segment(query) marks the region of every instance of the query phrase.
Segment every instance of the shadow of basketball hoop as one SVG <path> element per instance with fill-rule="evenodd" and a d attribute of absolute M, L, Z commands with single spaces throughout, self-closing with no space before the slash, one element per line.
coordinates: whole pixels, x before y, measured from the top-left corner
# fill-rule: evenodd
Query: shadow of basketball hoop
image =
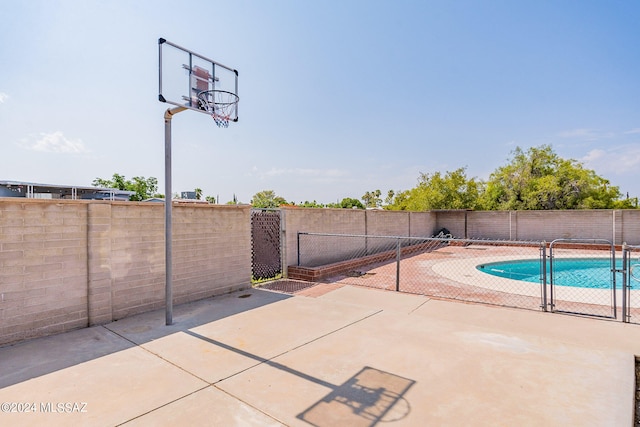
<path fill-rule="evenodd" d="M 403 397 L 416 381 L 370 367 L 364 368 L 311 407 L 296 417 L 316 427 L 343 425 L 359 427 L 360 426 L 373 426 L 380 422 L 387 422 L 400 420 L 408 415 L 410 411 L 410 406 L 407 400 Z"/>
<path fill-rule="evenodd" d="M 380 422 L 396 421 L 405 418 L 410 412 L 410 406 L 404 396 L 416 381 L 370 367 L 365 367 L 341 385 L 336 385 L 322 379 L 297 370 L 271 359 L 267 359 L 230 345 L 202 335 L 192 330 L 183 330 L 185 334 L 257 361 L 263 364 L 332 390 L 328 395 L 295 417 L 317 427 L 346 425 L 350 427 L 373 426 Z"/>

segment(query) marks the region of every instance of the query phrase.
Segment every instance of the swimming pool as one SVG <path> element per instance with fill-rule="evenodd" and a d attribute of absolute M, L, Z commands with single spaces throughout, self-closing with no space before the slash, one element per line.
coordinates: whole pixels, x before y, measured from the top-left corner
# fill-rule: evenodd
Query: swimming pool
<path fill-rule="evenodd" d="M 598 289 L 611 289 L 611 262 L 609 258 L 556 258 L 553 264 L 553 273 L 554 285 Z M 519 260 L 481 264 L 476 267 L 479 271 L 496 276 L 516 280 L 534 283 L 542 283 L 540 259 L 530 259 L 528 260 Z M 622 273 L 616 273 L 616 289 L 622 289 Z M 631 289 L 640 289 L 640 282 L 631 279 Z M 616 269 L 620 269 L 622 265 L 622 260 L 616 260 Z M 547 282 L 550 282 L 549 266 L 547 262 Z M 640 264 L 637 269 L 640 271 Z"/>

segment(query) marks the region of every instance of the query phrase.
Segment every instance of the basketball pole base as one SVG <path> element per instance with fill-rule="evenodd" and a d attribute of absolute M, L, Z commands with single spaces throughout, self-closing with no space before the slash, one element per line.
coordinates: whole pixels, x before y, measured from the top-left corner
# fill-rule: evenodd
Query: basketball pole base
<path fill-rule="evenodd" d="M 184 107 L 175 107 L 167 110 L 164 114 L 165 130 L 165 277 L 165 302 L 166 326 L 173 325 L 173 303 L 172 280 L 172 179 L 171 172 L 172 168 L 171 153 L 172 138 L 171 125 L 172 116 L 187 109 Z"/>

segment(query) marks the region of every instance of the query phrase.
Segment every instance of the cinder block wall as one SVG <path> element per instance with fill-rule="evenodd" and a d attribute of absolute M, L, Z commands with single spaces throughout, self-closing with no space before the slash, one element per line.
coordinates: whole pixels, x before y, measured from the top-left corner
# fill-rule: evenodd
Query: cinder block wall
<path fill-rule="evenodd" d="M 617 225 L 621 231 L 621 234 L 619 240 L 631 245 L 640 245 L 640 210 L 623 210 L 620 217 L 622 224 Z"/>
<path fill-rule="evenodd" d="M 0 202 L 0 345 L 95 324 L 102 324 L 134 314 L 162 307 L 164 303 L 164 204 L 149 203 L 49 200 L 2 198 Z M 552 240 L 558 238 L 600 238 L 640 246 L 640 210 L 470 212 L 458 211 L 402 212 L 326 209 L 283 208 L 283 258 L 285 266 L 297 264 L 297 232 L 374 235 L 430 236 L 441 228 L 447 228 L 457 237 L 517 240 Z M 174 206 L 173 230 L 174 298 L 176 303 L 192 301 L 250 286 L 251 270 L 250 206 L 178 205 Z M 335 243 L 328 242 L 319 252 L 336 250 Z"/>
<path fill-rule="evenodd" d="M 410 231 L 410 219 L 409 212 L 397 211 L 371 210 L 365 211 L 366 230 L 366 234 L 370 235 L 385 236 L 408 236 Z"/>
<path fill-rule="evenodd" d="M 366 235 L 375 235 L 429 237 L 433 235 L 436 225 L 436 214 L 432 212 L 418 212 L 348 209 L 328 209 L 296 208 L 284 207 L 284 214 L 284 266 L 297 265 L 297 232 Z M 360 250 L 364 243 L 364 239 L 350 239 L 350 247 L 345 239 L 336 246 L 336 239 L 315 239 L 317 254 L 329 254 L 338 251 L 348 252 L 352 250 Z M 307 260 L 306 264 L 314 264 L 314 260 Z M 322 264 L 321 259 L 316 262 Z"/>
<path fill-rule="evenodd" d="M 640 245 L 640 210 L 577 210 L 555 211 L 443 211 L 416 212 L 395 211 L 285 208 L 285 246 L 284 267 L 297 264 L 297 245 L 296 236 L 298 232 L 402 236 L 431 236 L 443 228 L 448 229 L 454 237 L 502 240 L 545 240 L 550 241 L 560 238 L 591 239 L 606 239 L 619 245 L 625 242 L 632 245 Z M 316 250 L 319 254 L 359 249 L 364 243 L 352 240 L 354 248 L 342 247 L 335 240 L 328 239 L 324 242 L 318 239 Z M 314 264 L 306 260 L 309 265 Z"/>
<path fill-rule="evenodd" d="M 640 245 L 640 210 L 559 210 L 552 211 L 437 211 L 437 228 L 443 227 L 449 229 L 455 237 L 464 238 L 477 238 L 526 241 L 531 240 L 543 240 L 550 241 L 561 238 L 574 239 L 603 239 L 611 241 L 618 245 L 625 242 L 631 245 Z"/>
<path fill-rule="evenodd" d="M 511 228 L 515 229 L 513 222 L 512 212 L 508 211 L 469 211 L 467 214 L 467 238 L 488 238 L 490 235 L 492 239 L 503 240 L 513 240 L 514 235 Z"/>
<path fill-rule="evenodd" d="M 436 228 L 437 217 L 435 212 L 427 211 L 429 212 L 409 212 L 409 232 L 411 237 L 425 237 L 432 236 L 437 231 Z"/>
<path fill-rule="evenodd" d="M 612 240 L 614 236 L 613 231 L 613 211 L 585 210 L 578 211 L 523 211 L 517 212 L 517 234 L 515 240 L 543 240 L 550 241 L 561 238 L 571 239 L 580 238 Z"/>
<path fill-rule="evenodd" d="M 100 324 L 164 306 L 164 205 L 160 203 L 77 201 L 61 201 L 3 198 L 0 202 L 0 345 L 96 324 Z M 192 301 L 250 286 L 251 271 L 250 206 L 177 205 L 173 209 L 174 303 Z"/>
<path fill-rule="evenodd" d="M 88 249 L 87 204 L 46 202 L 22 199 L 22 202 L 0 201 L 0 344 L 21 340 L 27 338 L 57 333 L 88 325 L 87 282 L 87 255 Z"/>
<path fill-rule="evenodd" d="M 460 238 L 464 238 L 467 234 L 468 220 L 467 216 L 468 212 L 464 211 L 436 211 L 436 229 L 434 233 L 444 228 L 448 230 L 453 237 Z"/>
<path fill-rule="evenodd" d="M 174 241 L 173 245 L 174 267 L 174 297 L 177 303 L 187 302 L 250 287 L 251 281 L 251 229 L 250 206 L 224 206 L 196 205 L 176 207 L 177 214 L 174 220 Z"/>
<path fill-rule="evenodd" d="M 283 212 L 283 223 L 282 227 L 284 231 L 283 259 L 284 267 L 291 265 L 297 265 L 297 251 L 298 245 L 297 232 L 344 234 L 359 235 L 366 235 L 366 223 L 365 219 L 366 211 L 358 209 L 330 209 L 296 208 L 284 207 Z M 345 240 L 340 248 L 335 248 L 335 242 L 329 239 L 314 239 L 316 252 L 320 258 L 325 254 L 341 250 L 346 252 L 357 249 L 361 244 L 355 240 L 349 239 Z M 309 258 L 307 263 L 323 263 L 322 259 Z"/>

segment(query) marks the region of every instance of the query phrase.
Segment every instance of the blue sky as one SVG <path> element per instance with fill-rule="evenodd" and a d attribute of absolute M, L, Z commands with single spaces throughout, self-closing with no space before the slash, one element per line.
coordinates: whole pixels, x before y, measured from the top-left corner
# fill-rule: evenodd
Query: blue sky
<path fill-rule="evenodd" d="M 187 110 L 173 118 L 173 188 L 175 192 L 202 188 L 205 195 L 217 196 L 223 204 L 235 195 L 244 203 L 260 190 L 272 190 L 293 203 L 311 199 L 326 203 L 349 197 L 359 198 L 368 190 L 406 190 L 415 186 L 420 173 L 444 172 L 466 166 L 468 175 L 482 179 L 507 162 L 513 149 L 550 144 L 560 156 L 579 160 L 631 196 L 640 196 L 640 1 L 574 1 L 356 1 L 114 1 L 0 0 L 0 140 L 1 144 L 0 179 L 83 186 L 117 172 L 126 176 L 155 176 L 164 190 L 164 112 L 170 105 L 158 101 L 158 41 L 159 36 L 239 70 L 239 122 L 220 130 L 208 116 Z"/>

